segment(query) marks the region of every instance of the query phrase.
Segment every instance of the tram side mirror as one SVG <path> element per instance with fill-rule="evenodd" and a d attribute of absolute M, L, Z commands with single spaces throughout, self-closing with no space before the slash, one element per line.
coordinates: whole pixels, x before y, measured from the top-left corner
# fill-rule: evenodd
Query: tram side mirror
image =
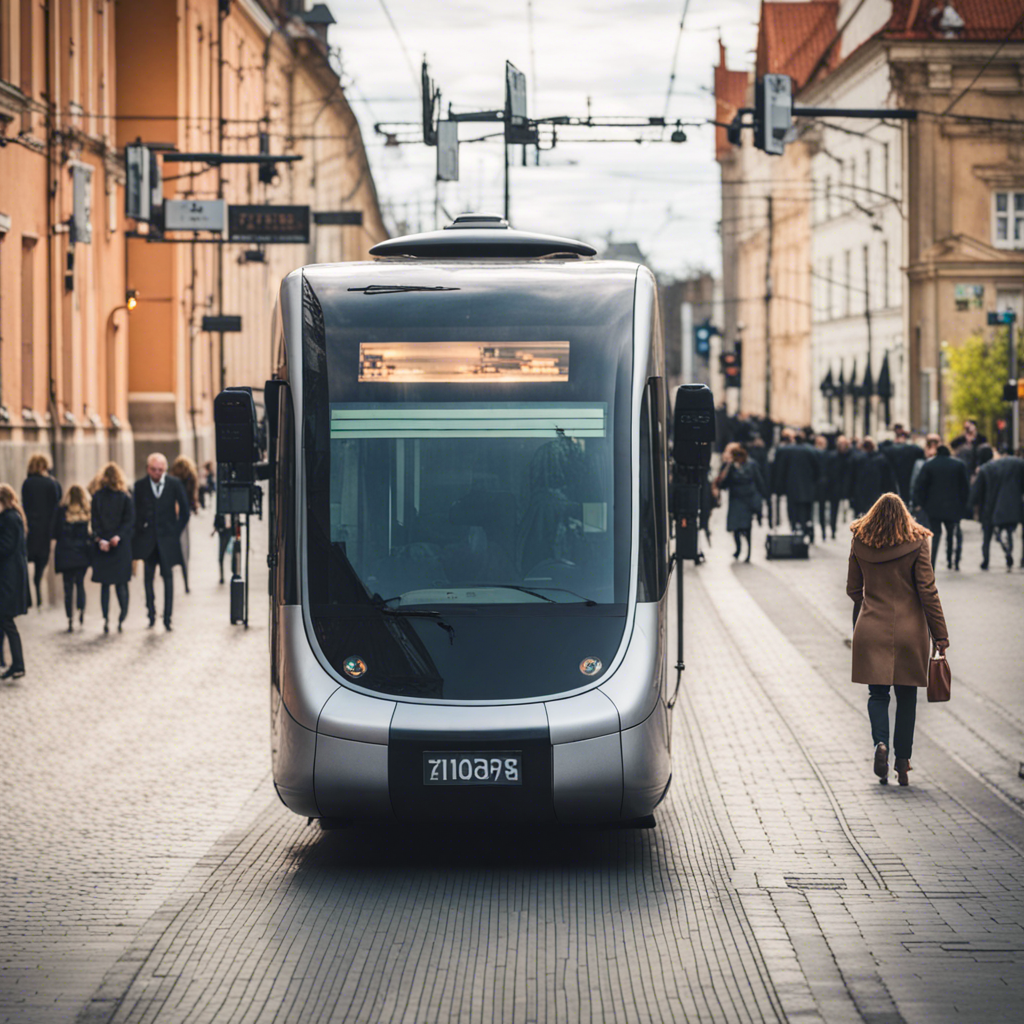
<path fill-rule="evenodd" d="M 713 395 L 708 386 L 703 384 L 688 384 L 677 387 L 674 408 L 673 441 L 673 458 L 679 469 L 709 469 L 711 452 L 715 437 L 715 415 Z"/>
<path fill-rule="evenodd" d="M 216 396 L 214 402 L 215 444 L 218 467 L 217 512 L 223 515 L 258 514 L 262 493 L 255 484 L 257 476 L 256 466 L 260 459 L 259 424 L 251 387 L 232 387 L 225 389 Z"/>

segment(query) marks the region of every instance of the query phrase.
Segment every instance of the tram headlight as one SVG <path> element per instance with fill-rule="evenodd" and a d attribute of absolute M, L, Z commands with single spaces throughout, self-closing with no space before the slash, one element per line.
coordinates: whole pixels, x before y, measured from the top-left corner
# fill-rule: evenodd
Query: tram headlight
<path fill-rule="evenodd" d="M 593 677 L 600 673 L 603 667 L 601 660 L 595 657 L 587 657 L 581 661 L 579 668 L 582 674 L 589 677 Z"/>
<path fill-rule="evenodd" d="M 368 667 L 366 663 L 361 657 L 353 655 L 346 658 L 343 663 L 342 668 L 345 675 L 351 679 L 359 679 L 367 673 Z"/>

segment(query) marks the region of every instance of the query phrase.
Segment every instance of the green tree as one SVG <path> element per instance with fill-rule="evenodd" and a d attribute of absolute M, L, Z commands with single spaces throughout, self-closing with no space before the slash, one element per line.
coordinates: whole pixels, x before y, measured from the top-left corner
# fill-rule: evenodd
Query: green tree
<path fill-rule="evenodd" d="M 978 423 L 979 431 L 986 434 L 994 442 L 996 436 L 995 421 L 1007 414 L 1007 404 L 1003 399 L 1003 388 L 1009 378 L 1009 343 L 1007 330 L 1001 328 L 990 342 L 980 334 L 971 335 L 960 346 L 946 348 L 950 377 L 949 428 L 952 434 L 959 434 L 964 419 L 973 419 Z M 1024 370 L 1024 339 L 1018 338 L 1018 359 Z"/>

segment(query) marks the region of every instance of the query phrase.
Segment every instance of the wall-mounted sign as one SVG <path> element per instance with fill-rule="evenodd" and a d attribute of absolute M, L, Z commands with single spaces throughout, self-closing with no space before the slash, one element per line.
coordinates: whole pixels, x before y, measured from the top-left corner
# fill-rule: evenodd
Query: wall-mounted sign
<path fill-rule="evenodd" d="M 458 122 L 449 120 L 440 120 L 437 125 L 437 152 L 436 175 L 438 181 L 459 181 L 459 153 Z"/>
<path fill-rule="evenodd" d="M 238 332 L 242 331 L 242 319 L 240 315 L 226 315 L 220 316 L 208 315 L 202 317 L 201 326 L 202 331 L 214 333 Z"/>
<path fill-rule="evenodd" d="M 164 200 L 164 230 L 169 231 L 182 230 L 224 232 L 226 225 L 226 204 L 224 200 Z"/>
<path fill-rule="evenodd" d="M 317 225 L 358 226 L 363 225 L 363 212 L 359 209 L 349 211 L 316 211 L 312 213 L 313 223 Z"/>
<path fill-rule="evenodd" d="M 965 283 L 958 283 L 953 286 L 956 311 L 981 310 L 984 306 L 984 285 Z"/>
<path fill-rule="evenodd" d="M 71 242 L 76 243 L 90 244 L 92 235 L 91 214 L 93 168 L 83 163 L 73 163 L 71 168 L 73 187 L 73 210 L 71 226 Z"/>
<path fill-rule="evenodd" d="M 228 212 L 229 241 L 259 243 L 309 243 L 310 208 L 306 206 L 231 205 Z"/>

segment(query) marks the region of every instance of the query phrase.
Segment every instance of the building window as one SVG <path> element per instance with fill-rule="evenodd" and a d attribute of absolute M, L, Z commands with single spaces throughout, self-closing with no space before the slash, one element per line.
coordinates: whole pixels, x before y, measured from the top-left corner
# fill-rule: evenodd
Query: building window
<path fill-rule="evenodd" d="M 865 314 L 870 312 L 871 306 L 869 262 L 869 247 L 865 244 L 862 251 L 864 272 L 863 277 L 864 307 Z"/>
<path fill-rule="evenodd" d="M 997 248 L 1010 249 L 1024 249 L 1024 191 L 998 191 L 993 194 L 993 243 Z"/>

